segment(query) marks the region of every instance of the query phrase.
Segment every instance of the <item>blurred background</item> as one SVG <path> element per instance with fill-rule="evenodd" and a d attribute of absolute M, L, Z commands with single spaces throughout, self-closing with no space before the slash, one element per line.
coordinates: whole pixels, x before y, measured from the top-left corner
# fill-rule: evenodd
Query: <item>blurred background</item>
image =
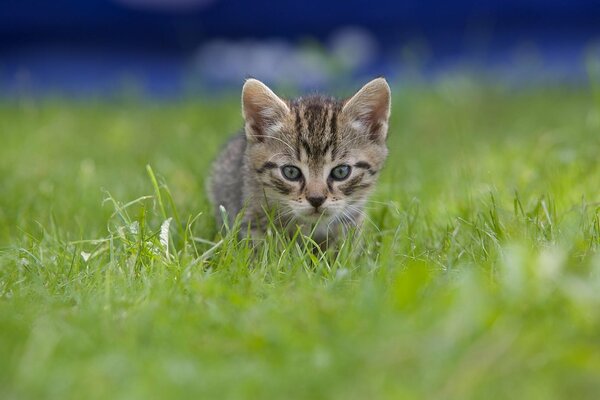
<path fill-rule="evenodd" d="M 334 1 L 153 0 L 4 0 L 0 9 L 0 97 L 54 94 L 78 96 L 100 96 L 128 92 L 159 97 L 169 97 L 237 89 L 245 77 L 252 76 L 280 87 L 287 86 L 304 90 L 335 88 L 383 74 L 398 85 L 421 80 L 435 80 L 454 74 L 466 74 L 510 85 L 529 85 L 555 83 L 585 84 L 591 67 L 600 56 L 600 2 L 581 0 L 476 0 Z"/>

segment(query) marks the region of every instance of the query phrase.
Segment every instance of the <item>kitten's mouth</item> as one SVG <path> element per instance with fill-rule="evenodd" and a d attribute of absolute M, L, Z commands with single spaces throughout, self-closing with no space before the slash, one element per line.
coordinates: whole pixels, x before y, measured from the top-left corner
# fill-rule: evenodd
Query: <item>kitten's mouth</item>
<path fill-rule="evenodd" d="M 320 220 L 322 221 L 330 218 L 331 214 L 327 209 L 321 209 L 323 208 L 315 209 L 313 208 L 312 210 L 308 210 L 302 213 L 301 216 L 302 218 L 311 222 L 316 222 Z"/>

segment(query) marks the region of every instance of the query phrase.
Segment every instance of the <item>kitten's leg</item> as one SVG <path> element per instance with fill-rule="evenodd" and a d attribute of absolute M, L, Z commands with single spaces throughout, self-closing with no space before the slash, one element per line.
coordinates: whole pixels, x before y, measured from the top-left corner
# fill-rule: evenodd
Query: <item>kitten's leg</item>
<path fill-rule="evenodd" d="M 239 233 L 239 238 L 242 239 L 249 238 L 254 246 L 252 247 L 256 247 L 264 241 L 265 234 L 264 230 L 259 227 L 257 223 L 249 220 L 246 220 L 242 222 Z"/>
<path fill-rule="evenodd" d="M 240 229 L 238 232 L 238 239 L 241 241 L 248 241 L 248 245 L 250 248 L 250 257 L 248 261 L 248 269 L 253 269 L 258 266 L 258 262 L 259 251 L 261 246 L 264 242 L 264 232 L 260 229 L 251 221 L 250 221 L 245 217 L 240 225 Z"/>

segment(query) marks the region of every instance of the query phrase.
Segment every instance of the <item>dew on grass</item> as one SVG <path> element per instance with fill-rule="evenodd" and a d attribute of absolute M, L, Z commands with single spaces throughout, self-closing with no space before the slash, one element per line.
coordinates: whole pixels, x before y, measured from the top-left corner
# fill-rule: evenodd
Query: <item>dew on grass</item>
<path fill-rule="evenodd" d="M 161 224 L 160 231 L 159 240 L 165 251 L 165 254 L 168 259 L 169 257 L 169 230 L 172 219 L 171 217 L 167 219 Z"/>

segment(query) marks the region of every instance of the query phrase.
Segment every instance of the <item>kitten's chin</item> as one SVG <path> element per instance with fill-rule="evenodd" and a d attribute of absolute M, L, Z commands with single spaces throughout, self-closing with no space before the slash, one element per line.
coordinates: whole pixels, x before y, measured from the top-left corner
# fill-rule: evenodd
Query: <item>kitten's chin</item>
<path fill-rule="evenodd" d="M 297 218 L 304 222 L 309 223 L 325 223 L 330 222 L 334 215 L 332 211 L 326 209 L 321 212 L 315 212 L 313 208 L 309 210 L 299 210 L 295 211 Z"/>

